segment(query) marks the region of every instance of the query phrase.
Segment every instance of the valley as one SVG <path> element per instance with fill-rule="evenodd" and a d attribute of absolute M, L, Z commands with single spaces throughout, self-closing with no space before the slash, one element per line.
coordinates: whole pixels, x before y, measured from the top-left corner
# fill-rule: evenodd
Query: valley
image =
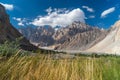
<path fill-rule="evenodd" d="M 90 18 L 92 19 L 96 17 L 94 16 L 89 16 L 86 17 L 82 9 L 78 8 L 74 9 L 70 11 L 65 8 L 63 10 L 59 9 L 58 10 L 55 8 L 52 13 L 52 8 L 50 7 L 46 10 L 47 14 L 47 16 L 39 16 L 34 21 L 33 19 L 31 23 L 26 21 L 30 19 L 22 18 L 18 18 L 14 17 L 18 22 L 19 27 L 13 26 L 12 22 L 13 23 L 17 23 L 11 19 L 11 16 L 16 16 L 18 12 L 22 12 L 22 9 L 17 6 L 19 4 L 16 4 L 15 9 L 16 12 L 12 15 L 8 15 L 8 13 L 12 14 L 12 10 L 14 6 L 10 4 L 4 4 L 0 2 L 0 80 L 120 80 L 120 24 L 120 20 L 117 20 L 112 26 L 107 29 L 100 28 L 99 26 L 92 26 L 88 24 L 84 21 L 86 20 L 86 21 Z M 101 13 L 101 18 L 103 19 L 99 19 L 104 21 L 104 18 L 108 17 L 106 15 L 115 10 L 114 6 L 108 10 Z M 33 7 L 37 5 L 32 2 L 32 8 L 30 8 L 24 7 L 24 9 L 30 10 L 31 13 L 28 14 L 27 12 L 23 11 L 23 13 L 20 13 L 19 16 L 23 16 L 22 15 L 27 13 L 27 16 L 31 14 L 35 10 L 31 11 Z M 93 13 L 95 12 L 93 9 L 86 6 L 82 6 L 83 9 L 88 9 L 86 10 Z M 33 9 L 38 9 L 38 7 L 37 7 Z M 32 14 L 32 18 L 33 16 L 35 14 Z M 113 20 L 111 19 L 110 23 Z M 23 4 L 22 2 L 22 6 L 24 6 Z M 26 24 L 23 23 L 27 22 Z M 28 3 L 27 6 L 29 5 Z"/>

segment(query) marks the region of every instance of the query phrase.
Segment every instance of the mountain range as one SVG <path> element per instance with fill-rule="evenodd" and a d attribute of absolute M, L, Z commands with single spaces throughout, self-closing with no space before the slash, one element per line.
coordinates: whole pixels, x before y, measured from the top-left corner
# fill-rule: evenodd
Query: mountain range
<path fill-rule="evenodd" d="M 92 52 L 101 54 L 105 53 L 112 54 L 119 54 L 120 50 L 120 43 L 119 45 L 120 39 L 120 21 L 117 21 L 114 25 L 107 30 L 101 29 L 97 27 L 91 26 L 81 22 L 74 22 L 71 24 L 65 27 L 61 28 L 57 30 L 56 30 L 49 26 L 46 27 L 42 26 L 36 28 L 30 27 L 24 28 L 20 28 L 19 31 L 21 33 L 30 40 L 30 42 L 41 48 L 44 47 L 46 47 L 54 50 L 71 51 L 81 51 L 90 53 Z"/>
<path fill-rule="evenodd" d="M 94 27 L 81 22 L 73 22 L 72 24 L 65 27 L 61 28 L 57 30 L 56 30 L 49 26 L 45 27 L 43 26 L 42 28 L 42 26 L 35 28 L 31 27 L 23 28 L 19 28 L 19 32 L 21 33 L 30 40 L 30 42 L 36 45 L 36 46 L 43 47 L 47 47 L 57 50 L 85 50 L 91 47 L 103 39 L 107 35 L 107 31 L 102 29 L 97 28 L 99 27 Z"/>
<path fill-rule="evenodd" d="M 98 28 L 99 27 L 91 26 L 90 25 L 80 22 L 76 21 L 69 25 L 65 27 L 60 28 L 57 30 L 53 28 L 50 26 L 31 27 L 22 27 L 17 30 L 17 29 L 13 27 L 11 23 L 10 24 L 9 16 L 6 12 L 4 7 L 1 4 L 0 7 L 0 42 L 1 44 L 5 42 L 7 40 L 11 41 L 15 41 L 17 39 L 15 38 L 23 37 L 23 38 L 20 42 L 21 49 L 22 48 L 26 50 L 33 50 L 37 49 L 37 47 L 41 48 L 46 47 L 55 50 L 63 50 L 63 51 L 67 50 L 71 50 L 87 52 L 103 53 L 116 54 L 120 54 L 120 21 L 117 21 L 110 29 L 106 30 Z"/>

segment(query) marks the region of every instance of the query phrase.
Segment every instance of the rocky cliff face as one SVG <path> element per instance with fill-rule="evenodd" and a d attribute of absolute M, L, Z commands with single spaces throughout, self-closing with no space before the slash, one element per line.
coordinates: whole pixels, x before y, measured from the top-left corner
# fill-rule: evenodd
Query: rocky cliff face
<path fill-rule="evenodd" d="M 55 41 L 54 40 L 52 37 L 52 35 L 53 35 L 55 30 L 51 27 L 49 26 L 45 27 L 39 27 L 35 28 L 31 27 L 23 28 L 19 28 L 19 32 L 23 34 L 26 38 L 30 40 L 30 42 L 37 45 L 38 46 L 48 46 L 53 45 Z"/>
<path fill-rule="evenodd" d="M 0 43 L 2 43 L 6 40 L 14 40 L 19 37 L 22 36 L 10 23 L 9 18 L 10 17 L 6 14 L 5 9 L 1 4 L 0 7 Z"/>
<path fill-rule="evenodd" d="M 102 30 L 96 27 L 92 27 L 83 23 L 79 22 L 74 22 L 74 23 L 66 27 L 62 28 L 61 28 L 56 31 L 52 28 L 50 26 L 46 28 L 44 27 L 33 28 L 29 27 L 31 29 L 19 29 L 19 31 L 23 34 L 29 39 L 30 39 L 31 42 L 41 47 L 48 46 L 46 47 L 51 47 L 55 49 L 62 50 L 62 49 L 65 50 L 63 49 L 72 50 L 84 50 L 89 48 L 94 45 L 98 42 L 100 41 L 106 36 L 107 32 L 108 31 Z M 29 35 L 30 36 L 26 35 L 25 34 L 26 31 L 28 35 L 29 33 Z"/>
<path fill-rule="evenodd" d="M 8 40 L 12 41 L 17 40 L 15 39 L 23 36 L 14 28 L 10 22 L 9 18 L 9 14 L 8 16 L 7 14 L 4 7 L 0 4 L 0 43 L 4 43 L 7 39 Z M 24 49 L 28 50 L 32 50 L 33 48 L 33 50 L 37 48 L 36 47 L 30 44 L 28 40 L 25 38 L 23 38 L 20 43 L 21 47 Z"/>
<path fill-rule="evenodd" d="M 65 28 L 58 30 L 53 36 L 56 41 L 57 45 L 58 43 L 59 45 L 55 47 L 56 49 L 75 50 L 84 50 L 89 48 L 94 45 L 105 37 L 107 33 L 105 30 L 102 30 L 96 27 L 92 27 L 83 23 L 79 22 L 74 22 L 74 23 Z"/>

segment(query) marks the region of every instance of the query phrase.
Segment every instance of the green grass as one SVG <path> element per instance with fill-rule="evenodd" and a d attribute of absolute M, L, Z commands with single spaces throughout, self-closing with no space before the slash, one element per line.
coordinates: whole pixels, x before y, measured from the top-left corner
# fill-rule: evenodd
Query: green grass
<path fill-rule="evenodd" d="M 56 60 L 51 57 L 53 55 L 47 55 L 39 54 L 35 56 L 16 56 L 18 55 L 13 56 L 8 59 L 4 59 L 6 60 L 0 62 L 0 80 L 120 80 L 120 57 L 101 57 L 97 58 L 91 57 L 85 57 L 81 56 L 77 57 L 74 59 L 60 59 Z"/>

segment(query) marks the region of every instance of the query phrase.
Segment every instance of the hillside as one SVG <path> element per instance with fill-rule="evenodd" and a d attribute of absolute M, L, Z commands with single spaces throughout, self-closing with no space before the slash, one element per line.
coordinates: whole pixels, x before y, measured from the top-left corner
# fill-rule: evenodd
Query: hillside
<path fill-rule="evenodd" d="M 115 54 L 119 54 L 120 56 L 120 20 L 118 21 L 111 27 L 107 36 L 101 41 L 97 44 L 91 48 L 86 51 L 90 52 L 95 52 L 102 53 Z"/>
<path fill-rule="evenodd" d="M 17 31 L 18 30 L 14 28 L 10 22 L 9 17 L 9 16 L 6 12 L 4 7 L 0 4 L 0 43 L 4 43 L 6 41 L 14 41 L 18 38 L 23 37 L 22 34 L 21 34 Z M 34 50 L 38 48 L 29 43 L 29 42 L 26 38 L 22 38 L 24 39 L 20 40 L 20 45 L 22 49 L 29 50 Z"/>

